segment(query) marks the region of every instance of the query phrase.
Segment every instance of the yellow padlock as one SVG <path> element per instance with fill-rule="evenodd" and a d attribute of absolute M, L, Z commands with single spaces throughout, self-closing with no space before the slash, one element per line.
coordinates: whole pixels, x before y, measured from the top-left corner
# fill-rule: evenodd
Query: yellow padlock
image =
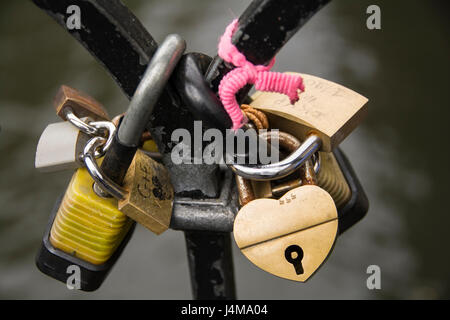
<path fill-rule="evenodd" d="M 59 208 L 50 233 L 50 241 L 54 247 L 83 260 L 98 265 L 105 263 L 111 256 L 124 238 L 133 223 L 125 214 L 118 210 L 117 205 L 117 200 L 113 198 L 103 198 L 99 196 L 93 191 L 92 186 L 94 182 L 85 168 L 80 168 L 75 172 L 67 189 L 65 195 Z"/>

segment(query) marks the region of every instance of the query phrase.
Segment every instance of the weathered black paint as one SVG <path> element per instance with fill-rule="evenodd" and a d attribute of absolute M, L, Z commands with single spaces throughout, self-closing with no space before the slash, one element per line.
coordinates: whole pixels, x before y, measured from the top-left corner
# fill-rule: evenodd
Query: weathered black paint
<path fill-rule="evenodd" d="M 194 232 L 185 231 L 186 244 L 190 273 L 192 281 L 192 291 L 194 299 L 236 299 L 234 279 L 232 253 L 230 233 Z"/>
<path fill-rule="evenodd" d="M 211 58 L 198 53 L 190 53 L 183 56 L 174 72 L 173 82 L 178 93 L 186 104 L 190 111 L 194 114 L 196 118 L 202 120 L 206 126 L 219 129 L 223 132 L 227 129 L 231 128 L 232 124 L 231 120 L 223 107 L 221 102 L 214 91 L 211 90 L 204 77 L 204 74 L 212 60 Z"/>

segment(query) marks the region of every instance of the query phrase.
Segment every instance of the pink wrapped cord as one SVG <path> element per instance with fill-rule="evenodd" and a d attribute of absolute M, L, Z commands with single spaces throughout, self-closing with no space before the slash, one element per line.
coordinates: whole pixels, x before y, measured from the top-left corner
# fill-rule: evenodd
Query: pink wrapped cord
<path fill-rule="evenodd" d="M 289 97 L 291 103 L 295 103 L 299 98 L 297 89 L 304 91 L 303 79 L 297 75 L 292 75 L 269 71 L 275 63 L 275 59 L 272 60 L 268 66 L 260 65 L 255 66 L 251 62 L 247 61 L 246 57 L 232 44 L 231 40 L 232 36 L 238 25 L 238 21 L 236 18 L 227 28 L 219 43 L 218 50 L 219 56 L 225 61 L 232 64 L 237 67 L 224 76 L 219 86 L 219 97 L 233 124 L 233 130 L 239 129 L 243 124 L 244 117 L 237 102 L 235 95 L 242 88 L 247 84 L 254 84 L 256 89 L 262 91 L 283 93 Z"/>

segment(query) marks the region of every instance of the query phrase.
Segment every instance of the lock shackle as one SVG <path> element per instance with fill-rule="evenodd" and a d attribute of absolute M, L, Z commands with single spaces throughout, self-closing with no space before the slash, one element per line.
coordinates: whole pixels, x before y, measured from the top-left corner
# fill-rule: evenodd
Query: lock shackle
<path fill-rule="evenodd" d="M 103 136 L 105 129 L 108 133 L 107 138 L 100 149 L 98 148 L 95 149 L 94 154 L 95 158 L 99 158 L 105 155 L 105 154 L 110 147 L 113 141 L 113 139 L 116 133 L 116 126 L 110 121 L 92 121 L 88 116 L 84 121 L 74 114 L 73 109 L 67 106 L 64 110 L 64 115 L 69 123 L 76 127 L 80 131 L 90 136 Z"/>
<path fill-rule="evenodd" d="M 96 121 L 94 122 L 90 122 L 89 125 L 93 127 L 101 134 L 101 129 L 106 130 L 108 131 L 108 135 L 103 145 L 100 150 L 96 149 L 95 148 L 94 154 L 95 158 L 99 158 L 105 155 L 105 154 L 110 147 L 112 143 L 114 137 L 116 133 L 116 127 L 112 122 L 108 121 Z"/>
<path fill-rule="evenodd" d="M 96 150 L 106 143 L 107 140 L 102 137 L 98 136 L 89 140 L 84 149 L 82 158 L 84 162 L 88 172 L 94 181 L 94 191 L 100 196 L 104 197 L 110 195 L 119 200 L 124 199 L 126 195 L 126 191 L 113 181 L 109 177 L 105 175 L 98 165 L 95 158 L 95 154 Z M 99 190 L 95 188 L 95 186 L 99 187 L 104 193 L 99 194 Z"/>
<path fill-rule="evenodd" d="M 293 152 L 287 157 L 278 163 L 249 166 L 237 164 L 227 164 L 232 171 L 243 178 L 260 181 L 276 180 L 289 175 L 301 166 L 315 154 L 320 149 L 322 142 L 319 136 L 312 134 Z"/>
<path fill-rule="evenodd" d="M 70 107 L 65 107 L 64 110 L 64 115 L 68 122 L 69 122 L 79 130 L 84 133 L 91 136 L 96 136 L 100 134 L 99 129 L 89 123 L 84 121 L 74 114 L 73 109 Z M 91 118 L 86 118 L 89 119 Z"/>
<path fill-rule="evenodd" d="M 118 130 L 118 138 L 119 142 L 126 146 L 133 147 L 138 147 L 141 136 L 144 131 L 153 111 L 153 110 L 171 75 L 183 53 L 186 47 L 185 41 L 178 34 L 169 34 L 158 48 L 151 60 L 133 96 L 127 111 Z"/>
<path fill-rule="evenodd" d="M 133 96 L 128 109 L 119 126 L 117 133 L 114 137 L 110 150 L 106 154 L 104 160 L 101 166 L 106 175 L 118 185 L 122 185 L 126 173 L 131 163 L 139 145 L 142 134 L 145 130 L 152 114 L 154 108 L 160 98 L 175 67 L 184 52 L 186 45 L 185 41 L 178 35 L 172 34 L 167 36 L 158 48 L 150 61 L 146 70 Z"/>
<path fill-rule="evenodd" d="M 272 139 L 278 139 L 280 148 L 285 149 L 291 153 L 297 151 L 302 144 L 296 137 L 288 133 L 281 131 L 277 132 L 271 131 L 267 131 L 259 133 L 259 137 L 270 143 Z M 306 160 L 303 166 L 300 167 L 302 184 L 315 184 L 315 175 L 319 172 L 321 159 L 320 155 L 317 151 L 311 158 Z M 243 206 L 256 198 L 253 186 L 250 180 L 236 174 L 236 183 L 239 194 L 239 203 Z M 274 191 L 271 185 L 273 195 Z"/>

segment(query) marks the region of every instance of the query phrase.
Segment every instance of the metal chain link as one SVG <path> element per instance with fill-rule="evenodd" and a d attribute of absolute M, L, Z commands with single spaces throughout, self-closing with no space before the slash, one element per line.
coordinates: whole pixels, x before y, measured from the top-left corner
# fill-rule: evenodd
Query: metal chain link
<path fill-rule="evenodd" d="M 68 122 L 82 132 L 88 135 L 94 137 L 87 142 L 88 145 L 94 138 L 99 137 L 103 138 L 102 143 L 97 143 L 93 155 L 95 158 L 99 158 L 105 155 L 111 144 L 116 131 L 116 127 L 113 122 L 109 121 L 93 121 L 88 118 L 84 121 L 74 114 L 73 110 L 69 107 L 65 109 L 65 114 Z M 82 157 L 84 157 L 84 153 Z"/>

